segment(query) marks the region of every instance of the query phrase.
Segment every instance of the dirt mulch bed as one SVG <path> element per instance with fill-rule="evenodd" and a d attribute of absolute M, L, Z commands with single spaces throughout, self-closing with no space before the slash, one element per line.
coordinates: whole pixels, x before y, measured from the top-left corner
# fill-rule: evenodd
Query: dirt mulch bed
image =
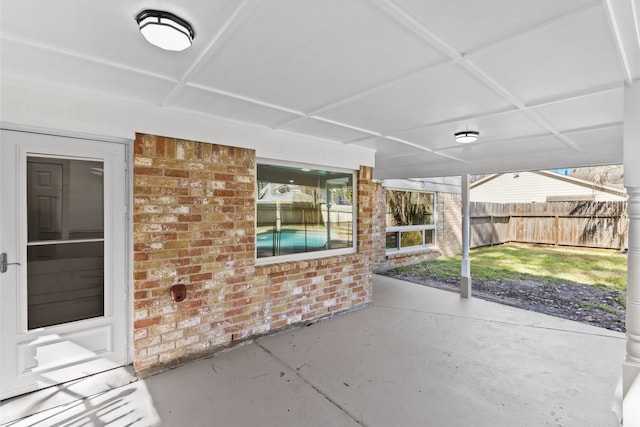
<path fill-rule="evenodd" d="M 620 332 L 625 332 L 625 307 L 620 302 L 621 291 L 587 285 L 545 282 L 502 280 L 491 280 L 485 281 L 473 278 L 472 292 L 474 297 L 584 323 Z M 379 274 L 423 285 L 459 293 L 459 278 L 435 278 L 404 274 L 394 274 L 391 270 Z"/>

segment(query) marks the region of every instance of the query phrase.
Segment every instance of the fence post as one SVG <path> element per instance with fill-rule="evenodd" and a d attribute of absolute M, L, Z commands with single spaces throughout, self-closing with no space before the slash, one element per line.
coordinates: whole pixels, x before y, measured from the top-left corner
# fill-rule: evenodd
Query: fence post
<path fill-rule="evenodd" d="M 559 236 L 559 216 L 557 215 L 555 215 L 554 220 L 554 245 L 557 246 L 558 246 Z"/>
<path fill-rule="evenodd" d="M 492 215 L 490 215 L 490 228 L 489 232 L 490 242 L 490 246 L 493 246 L 494 242 L 493 236 L 494 220 L 494 216 Z"/>

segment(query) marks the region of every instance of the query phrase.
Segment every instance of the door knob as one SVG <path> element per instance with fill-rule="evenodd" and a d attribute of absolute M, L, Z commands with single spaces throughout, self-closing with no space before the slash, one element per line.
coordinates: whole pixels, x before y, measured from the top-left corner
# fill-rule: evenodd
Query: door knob
<path fill-rule="evenodd" d="M 20 265 L 20 263 L 8 263 L 7 260 L 7 253 L 1 253 L 0 256 L 0 273 L 5 273 L 7 270 L 8 265 Z"/>

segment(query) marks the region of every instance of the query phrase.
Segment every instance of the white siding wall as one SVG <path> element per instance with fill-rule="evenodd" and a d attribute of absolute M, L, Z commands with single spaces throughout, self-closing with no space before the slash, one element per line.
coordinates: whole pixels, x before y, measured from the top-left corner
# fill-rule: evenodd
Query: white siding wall
<path fill-rule="evenodd" d="M 587 187 L 533 172 L 519 172 L 500 175 L 480 185 L 471 189 L 470 201 L 512 203 L 510 202 L 528 203 L 532 202 L 539 203 L 546 203 L 547 197 L 560 196 L 576 196 L 595 197 L 595 201 L 624 200 L 624 198 Z"/>

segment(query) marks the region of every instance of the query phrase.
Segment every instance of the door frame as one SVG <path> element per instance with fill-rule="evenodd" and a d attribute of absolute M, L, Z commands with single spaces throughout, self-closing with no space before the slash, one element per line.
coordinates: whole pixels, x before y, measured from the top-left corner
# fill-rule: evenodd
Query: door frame
<path fill-rule="evenodd" d="M 123 299 L 122 325 L 124 329 L 124 365 L 130 365 L 133 361 L 133 312 L 132 308 L 133 294 L 132 278 L 133 274 L 133 263 L 132 238 L 133 228 L 131 206 L 133 206 L 133 177 L 131 164 L 133 145 L 133 139 L 115 137 L 45 128 L 4 122 L 0 122 L 0 130 L 34 134 L 44 136 L 93 141 L 102 143 L 119 144 L 123 146 L 124 152 L 124 181 L 123 195 L 124 225 L 124 235 L 121 243 L 125 249 L 125 254 L 122 258 L 124 272 L 122 276 L 124 292 Z M 51 151 L 55 152 L 57 148 L 53 145 Z M 113 303 L 117 302 L 119 298 L 114 298 Z M 26 193 L 17 197 L 26 197 Z M 18 325 L 20 325 L 20 319 L 16 319 Z M 0 353 L 0 359 L 4 357 Z M 6 395 L 0 398 L 7 398 Z M 120 339 L 118 336 L 113 338 Z"/>

